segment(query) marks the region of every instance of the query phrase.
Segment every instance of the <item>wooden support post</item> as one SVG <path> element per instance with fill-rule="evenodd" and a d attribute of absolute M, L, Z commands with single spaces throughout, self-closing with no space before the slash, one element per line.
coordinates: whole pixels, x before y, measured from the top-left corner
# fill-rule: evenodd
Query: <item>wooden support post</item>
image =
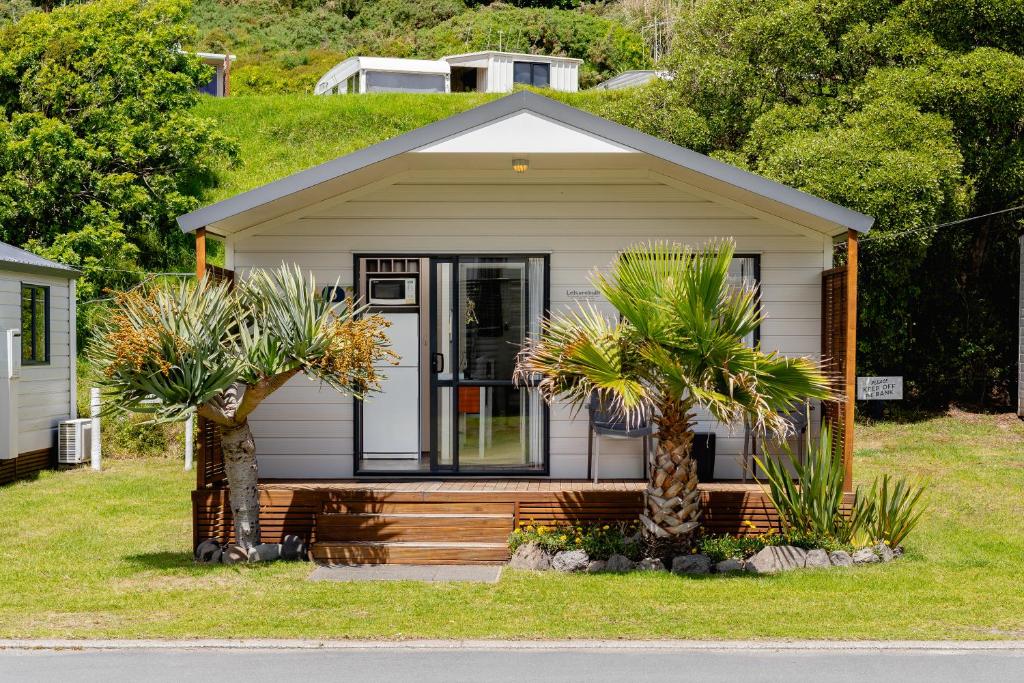
<path fill-rule="evenodd" d="M 845 471 L 844 480 L 844 491 L 851 492 L 853 488 L 854 413 L 856 392 L 856 353 L 858 254 L 858 233 L 852 230 L 847 231 L 846 308 L 845 361 L 845 374 L 844 383 L 845 401 L 843 405 L 843 458 Z"/>
<path fill-rule="evenodd" d="M 195 232 L 196 248 L 196 274 L 198 280 L 204 278 L 206 267 L 206 232 L 205 228 L 200 228 Z"/>

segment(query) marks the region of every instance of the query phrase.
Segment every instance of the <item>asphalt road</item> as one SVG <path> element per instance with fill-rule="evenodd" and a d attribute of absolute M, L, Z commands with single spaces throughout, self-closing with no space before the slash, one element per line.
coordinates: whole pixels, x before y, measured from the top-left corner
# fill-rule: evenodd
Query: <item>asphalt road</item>
<path fill-rule="evenodd" d="M 456 681 L 587 681 L 742 681 L 746 683 L 757 681 L 896 681 L 900 683 L 955 681 L 1024 681 L 1024 651 L 781 650 L 617 649 L 613 648 L 549 650 L 475 648 L 429 649 L 262 650 L 170 649 L 148 650 L 135 648 L 122 650 L 0 650 L 0 681 L 246 681 L 281 681 L 285 683 L 310 680 L 451 682 Z"/>

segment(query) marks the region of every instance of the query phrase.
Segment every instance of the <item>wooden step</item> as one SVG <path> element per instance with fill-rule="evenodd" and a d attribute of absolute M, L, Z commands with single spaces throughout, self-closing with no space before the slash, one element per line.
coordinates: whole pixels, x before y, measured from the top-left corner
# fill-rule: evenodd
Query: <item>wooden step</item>
<path fill-rule="evenodd" d="M 458 542 L 441 542 L 396 541 L 374 542 L 370 541 L 332 542 L 319 541 L 311 547 L 313 561 L 325 564 L 495 564 L 507 561 L 509 556 L 506 543 Z"/>
<path fill-rule="evenodd" d="M 510 516 L 514 514 L 514 504 L 507 502 L 471 502 L 385 501 L 345 500 L 328 500 L 323 503 L 322 513 L 349 513 L 406 514 L 410 513 L 421 514 L 428 513 L 465 514 L 505 514 Z"/>
<path fill-rule="evenodd" d="M 316 523 L 317 541 L 435 541 L 505 543 L 513 528 L 513 514 L 388 513 L 325 513 L 317 516 Z"/>

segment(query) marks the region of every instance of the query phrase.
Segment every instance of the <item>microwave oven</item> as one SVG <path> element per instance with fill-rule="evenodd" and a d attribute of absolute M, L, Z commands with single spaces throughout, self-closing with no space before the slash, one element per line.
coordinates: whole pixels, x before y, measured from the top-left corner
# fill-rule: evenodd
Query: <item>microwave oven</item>
<path fill-rule="evenodd" d="M 368 303 L 373 306 L 415 306 L 418 302 L 418 281 L 416 277 L 400 276 L 369 276 L 368 281 Z"/>

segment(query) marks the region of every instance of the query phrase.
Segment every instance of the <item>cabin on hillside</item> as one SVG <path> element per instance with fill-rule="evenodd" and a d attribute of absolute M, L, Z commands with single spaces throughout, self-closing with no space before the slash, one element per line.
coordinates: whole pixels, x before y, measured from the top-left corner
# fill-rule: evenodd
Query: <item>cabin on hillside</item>
<path fill-rule="evenodd" d="M 217 97 L 227 97 L 230 93 L 230 74 L 231 64 L 238 58 L 234 55 L 217 53 L 197 52 L 196 54 L 206 64 L 214 69 L 215 73 L 209 81 L 198 88 L 201 93 Z"/>
<path fill-rule="evenodd" d="M 433 60 L 357 56 L 344 60 L 326 73 L 315 86 L 314 93 L 318 95 L 381 92 L 438 93 L 459 92 L 507 93 L 512 91 L 517 84 L 566 92 L 577 92 L 581 59 L 494 51 L 482 51 L 444 57 Z"/>
<path fill-rule="evenodd" d="M 76 317 L 75 286 L 79 271 L 7 244 L 0 242 L 0 484 L 27 477 L 56 464 L 56 436 L 58 423 L 77 417 L 76 396 Z"/>

